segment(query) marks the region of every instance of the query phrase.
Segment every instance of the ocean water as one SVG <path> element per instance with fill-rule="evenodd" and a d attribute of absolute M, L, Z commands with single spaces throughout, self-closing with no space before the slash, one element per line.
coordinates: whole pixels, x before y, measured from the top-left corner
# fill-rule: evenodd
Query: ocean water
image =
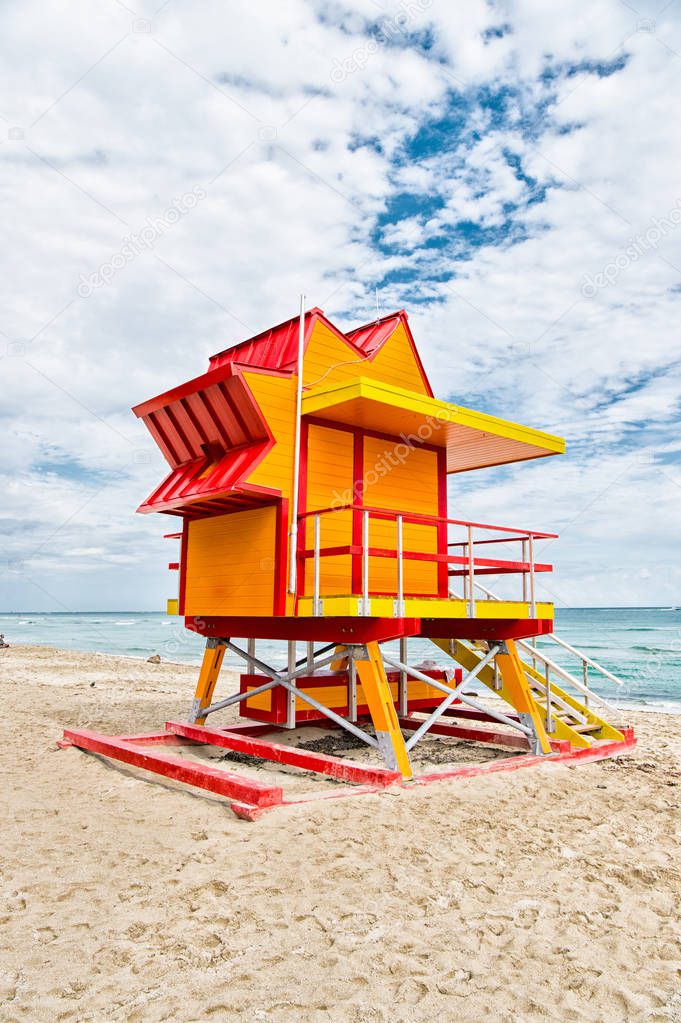
<path fill-rule="evenodd" d="M 681 607 L 669 608 L 556 609 L 556 634 L 591 657 L 622 680 L 622 687 L 603 680 L 594 671 L 590 671 L 590 683 L 595 691 L 621 707 L 681 711 Z M 181 619 L 158 613 L 119 612 L 115 613 L 0 613 L 0 630 L 8 643 L 46 645 L 67 649 L 117 654 L 140 658 L 159 652 L 163 660 L 199 664 L 204 641 L 183 627 Z M 555 662 L 581 679 L 581 665 L 554 643 L 543 638 L 538 644 Z M 447 659 L 427 640 L 410 640 L 409 660 L 413 664 L 427 658 L 446 665 Z M 258 653 L 266 662 L 283 666 L 286 661 L 285 643 L 258 641 Z M 230 652 L 224 664 L 238 668 L 242 661 Z"/>

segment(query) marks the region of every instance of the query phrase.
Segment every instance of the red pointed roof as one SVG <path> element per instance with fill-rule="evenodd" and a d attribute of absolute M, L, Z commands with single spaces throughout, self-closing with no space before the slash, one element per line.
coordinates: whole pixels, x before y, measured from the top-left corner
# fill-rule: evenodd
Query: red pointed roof
<path fill-rule="evenodd" d="M 373 356 L 383 344 L 392 334 L 401 321 L 402 315 L 407 315 L 400 311 L 353 330 L 346 333 L 346 337 L 369 358 Z"/>
<path fill-rule="evenodd" d="M 212 356 L 208 362 L 211 370 L 235 363 L 279 370 L 292 370 L 296 367 L 297 361 L 300 317 L 296 316 Z M 318 315 L 324 316 L 322 310 L 315 307 L 305 313 L 305 342 L 306 346 Z"/>
<path fill-rule="evenodd" d="M 212 356 L 209 362 L 210 369 L 214 370 L 232 364 L 238 364 L 290 372 L 295 370 L 297 360 L 300 317 L 296 316 L 251 338 L 236 344 Z M 428 393 L 432 397 L 433 393 L 417 351 L 409 326 L 406 312 L 402 309 L 347 332 L 342 332 L 328 319 L 320 308 L 315 307 L 305 313 L 304 339 L 306 348 L 317 320 L 321 320 L 327 328 L 352 349 L 369 360 L 373 359 L 401 323 L 404 327 Z"/>

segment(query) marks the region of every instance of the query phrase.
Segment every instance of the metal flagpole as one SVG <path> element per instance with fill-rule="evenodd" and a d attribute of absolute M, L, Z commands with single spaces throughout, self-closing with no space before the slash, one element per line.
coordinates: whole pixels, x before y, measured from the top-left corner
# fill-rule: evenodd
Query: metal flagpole
<path fill-rule="evenodd" d="M 289 593 L 295 594 L 297 589 L 297 547 L 298 525 L 298 498 L 300 470 L 301 424 L 303 375 L 304 337 L 304 323 L 305 317 L 304 308 L 305 296 L 301 293 L 300 300 L 300 314 L 298 348 L 297 369 L 296 413 L 295 424 L 293 487 L 291 506 L 291 520 L 289 536 Z"/>

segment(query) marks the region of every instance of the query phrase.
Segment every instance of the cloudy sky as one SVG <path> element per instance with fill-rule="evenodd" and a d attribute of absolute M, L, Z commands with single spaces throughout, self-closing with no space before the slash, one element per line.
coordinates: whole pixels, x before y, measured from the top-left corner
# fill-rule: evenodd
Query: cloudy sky
<path fill-rule="evenodd" d="M 405 0 L 214 2 L 119 0 L 50 3 L 5 2 L 0 19 L 0 184 L 3 198 L 2 303 L 0 310 L 0 609 L 11 610 L 160 609 L 176 585 L 164 568 L 173 552 L 161 537 L 173 520 L 133 513 L 166 466 L 130 406 L 204 370 L 208 355 L 294 314 L 301 290 L 343 328 L 355 326 L 382 312 L 405 307 L 438 395 L 567 436 L 566 457 L 450 479 L 450 514 L 560 532 L 549 552 L 557 567 L 549 591 L 559 606 L 681 603 L 678 539 L 681 478 L 679 429 L 681 272 L 681 4 L 673 2 L 544 2 Z"/>

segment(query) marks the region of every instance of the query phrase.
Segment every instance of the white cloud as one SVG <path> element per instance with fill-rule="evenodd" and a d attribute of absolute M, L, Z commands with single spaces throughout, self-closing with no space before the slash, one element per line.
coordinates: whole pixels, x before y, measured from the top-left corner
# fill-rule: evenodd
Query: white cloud
<path fill-rule="evenodd" d="M 382 308 L 406 306 L 439 393 L 568 434 L 573 447 L 566 459 L 451 481 L 458 514 L 567 528 L 552 550 L 560 567 L 555 585 L 568 602 L 678 602 L 678 577 L 659 571 L 678 525 L 679 472 L 674 469 L 677 371 L 681 231 L 672 232 L 591 299 L 582 294 L 584 274 L 596 274 L 677 200 L 681 144 L 675 125 L 681 31 L 672 8 L 653 19 L 614 2 L 589 8 L 574 0 L 560 14 L 540 2 L 448 4 L 350 3 L 199 4 L 189 18 L 183 5 L 138 3 L 136 18 L 119 4 L 45 6 L 31 2 L 2 11 L 0 187 L 7 211 L 1 269 L 8 293 L 1 313 L 0 559 L 0 603 L 6 607 L 158 607 L 169 592 L 164 520 L 132 513 L 164 472 L 163 460 L 129 411 L 130 405 L 202 371 L 211 352 L 291 315 L 301 290 L 349 327 L 373 315 L 373 286 L 391 271 L 420 268 L 421 284 L 384 284 Z M 207 198 L 87 299 L 78 296 L 79 282 L 120 251 L 124 239 L 196 185 Z M 454 123 L 433 153 L 405 162 L 400 154 L 427 121 L 448 115 L 448 89 L 468 103 L 464 137 Z M 390 251 L 375 248 L 373 230 L 395 194 L 407 191 L 417 200 L 441 196 L 439 210 L 411 210 L 382 230 Z M 463 219 L 500 234 L 458 259 L 448 248 L 422 247 L 449 234 Z M 376 22 L 408 10 L 410 33 L 429 32 L 431 47 L 374 44 Z M 507 115 L 501 126 L 475 97 L 480 89 L 506 96 Z M 626 67 L 607 77 L 592 69 L 625 54 Z M 517 177 L 504 154 L 511 152 L 533 185 Z M 339 78 L 333 69 L 359 58 L 362 66 Z M 512 244 L 502 231 L 509 216 L 517 232 Z M 640 458 L 636 452 L 665 456 L 664 464 Z M 538 202 L 526 206 L 531 190 L 544 187 Z M 588 70 L 569 74 L 569 61 Z M 534 139 L 524 130 L 535 119 Z"/>

